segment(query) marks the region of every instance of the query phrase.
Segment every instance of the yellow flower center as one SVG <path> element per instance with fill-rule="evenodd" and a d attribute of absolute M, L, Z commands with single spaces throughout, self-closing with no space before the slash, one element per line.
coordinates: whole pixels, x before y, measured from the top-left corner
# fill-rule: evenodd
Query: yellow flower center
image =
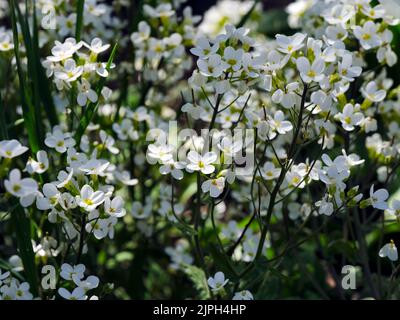
<path fill-rule="evenodd" d="M 93 203 L 94 202 L 90 199 L 85 199 L 84 202 L 86 205 L 92 205 Z"/>
<path fill-rule="evenodd" d="M 367 40 L 371 39 L 371 35 L 367 33 L 363 35 L 362 38 L 363 40 Z"/>

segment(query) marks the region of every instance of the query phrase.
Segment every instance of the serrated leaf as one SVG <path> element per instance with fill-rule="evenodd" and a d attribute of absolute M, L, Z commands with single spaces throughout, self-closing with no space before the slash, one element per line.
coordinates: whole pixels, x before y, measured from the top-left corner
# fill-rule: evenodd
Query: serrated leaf
<path fill-rule="evenodd" d="M 199 299 L 204 300 L 209 299 L 210 297 L 210 293 L 207 281 L 206 276 L 203 270 L 195 266 L 191 265 L 183 265 L 183 270 L 185 273 L 193 283 L 196 290 L 198 291 L 199 295 Z"/>

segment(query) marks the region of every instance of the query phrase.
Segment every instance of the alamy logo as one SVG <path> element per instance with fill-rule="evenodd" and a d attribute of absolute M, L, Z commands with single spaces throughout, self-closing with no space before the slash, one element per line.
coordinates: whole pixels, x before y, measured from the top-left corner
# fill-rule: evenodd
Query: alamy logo
<path fill-rule="evenodd" d="M 47 4 L 43 6 L 41 11 L 43 15 L 41 22 L 41 25 L 43 29 L 48 30 L 55 30 L 56 28 L 56 11 L 54 7 L 50 4 Z"/>
<path fill-rule="evenodd" d="M 41 285 L 44 290 L 52 290 L 56 289 L 56 271 L 53 265 L 46 265 L 42 267 L 41 273 L 43 276 L 41 281 Z"/>
<path fill-rule="evenodd" d="M 344 265 L 341 270 L 342 278 L 341 284 L 343 289 L 348 290 L 355 290 L 356 288 L 356 269 L 354 266 L 350 265 Z"/>

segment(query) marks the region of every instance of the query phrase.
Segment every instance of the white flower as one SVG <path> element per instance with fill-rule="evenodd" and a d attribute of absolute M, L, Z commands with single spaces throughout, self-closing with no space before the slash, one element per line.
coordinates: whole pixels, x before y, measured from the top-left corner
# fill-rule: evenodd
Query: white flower
<path fill-rule="evenodd" d="M 2 272 L 1 268 L 0 271 L 0 288 L 2 284 L 2 281 L 6 279 L 10 276 L 10 272 L 8 271 Z"/>
<path fill-rule="evenodd" d="M 36 153 L 36 155 L 37 161 L 32 158 L 29 158 L 26 165 L 26 171 L 31 174 L 33 173 L 37 173 L 39 174 L 43 173 L 47 170 L 49 166 L 49 162 L 48 157 L 46 151 L 42 150 L 41 150 Z"/>
<path fill-rule="evenodd" d="M 78 82 L 78 92 L 77 101 L 80 106 L 85 106 L 87 102 L 87 100 L 89 100 L 93 103 L 97 101 L 98 100 L 98 96 L 96 92 L 92 89 L 91 88 L 90 84 L 87 80 L 82 78 L 80 82 L 79 84 Z"/>
<path fill-rule="evenodd" d="M 290 131 L 291 131 L 293 127 L 290 121 L 285 121 L 284 118 L 284 113 L 280 110 L 278 110 L 275 114 L 273 119 L 271 119 L 268 121 L 272 129 L 273 129 L 279 133 L 280 134 L 285 134 Z"/>
<path fill-rule="evenodd" d="M 150 35 L 151 31 L 151 29 L 149 25 L 148 25 L 146 21 L 140 21 L 138 25 L 138 32 L 133 32 L 130 38 L 131 40 L 134 44 L 139 44 L 144 41 L 148 39 Z"/>
<path fill-rule="evenodd" d="M 91 42 L 91 44 L 90 45 L 84 42 L 83 41 L 83 45 L 89 49 L 92 52 L 96 54 L 98 54 L 107 50 L 110 46 L 111 45 L 107 44 L 103 45 L 102 40 L 99 38 L 94 38 Z"/>
<path fill-rule="evenodd" d="M 232 300 L 254 300 L 254 298 L 250 291 L 246 290 L 242 290 L 244 291 L 236 292 L 234 295 Z"/>
<path fill-rule="evenodd" d="M 323 91 L 322 90 L 318 90 L 318 91 L 313 92 L 310 97 L 311 101 L 314 105 L 311 106 L 311 109 L 313 109 L 313 113 L 316 114 L 320 112 L 321 111 L 329 111 L 332 105 L 332 98 Z"/>
<path fill-rule="evenodd" d="M 184 177 L 182 169 L 186 168 L 185 167 L 185 162 L 175 161 L 173 159 L 169 159 L 169 160 L 163 162 L 163 164 L 159 169 L 160 173 L 164 175 L 171 174 L 175 179 L 180 180 Z"/>
<path fill-rule="evenodd" d="M 190 151 L 187 156 L 188 161 L 191 163 L 187 164 L 187 168 L 189 172 L 194 171 L 201 171 L 201 173 L 206 174 L 210 174 L 214 172 L 215 168 L 212 164 L 213 163 L 217 160 L 217 155 L 213 152 L 208 152 L 202 156 L 203 155 L 201 155 L 195 151 Z"/>
<path fill-rule="evenodd" d="M 288 183 L 289 187 L 298 188 L 302 189 L 303 188 L 305 187 L 305 180 L 303 176 L 298 172 L 294 170 L 289 172 L 288 172 L 285 177 L 285 178 Z"/>
<path fill-rule="evenodd" d="M 18 300 L 32 300 L 33 296 L 29 291 L 30 287 L 29 283 L 25 282 L 22 282 L 16 289 L 15 296 L 17 301 Z"/>
<path fill-rule="evenodd" d="M 132 140 L 136 140 L 139 138 L 138 133 L 134 128 L 131 120 L 129 119 L 123 119 L 121 123 L 122 124 L 114 123 L 112 127 L 115 132 L 117 133 L 118 137 L 118 139 L 122 140 L 126 140 L 129 138 Z"/>
<path fill-rule="evenodd" d="M 14 49 L 14 46 L 12 37 L 7 33 L 0 34 L 0 52 L 6 52 Z M 0 31 L 1 33 L 1 29 Z"/>
<path fill-rule="evenodd" d="M 109 73 L 108 69 L 107 68 L 107 63 L 103 62 L 92 63 L 92 67 L 98 75 L 105 78 L 106 77 L 108 77 Z M 112 91 L 110 88 L 104 87 L 103 88 L 101 92 L 101 93 L 106 100 L 109 99 L 112 93 Z M 110 67 L 111 68 L 115 67 L 114 63 L 113 65 L 112 63 Z"/>
<path fill-rule="evenodd" d="M 223 58 L 224 60 L 230 67 L 234 71 L 238 71 L 242 65 L 242 61 L 243 51 L 242 49 L 235 50 L 235 49 L 231 47 L 228 47 L 224 49 L 224 54 Z"/>
<path fill-rule="evenodd" d="M 171 268 L 175 270 L 179 269 L 183 264 L 191 264 L 193 263 L 193 259 L 191 255 L 186 252 L 188 250 L 188 246 L 189 246 L 186 240 L 181 239 L 176 242 L 175 247 L 166 247 L 165 251 L 173 262 L 170 265 Z"/>
<path fill-rule="evenodd" d="M 283 53 L 288 54 L 292 54 L 304 46 L 303 42 L 307 35 L 299 33 L 295 33 L 297 34 L 290 36 L 281 35 L 281 34 L 276 35 L 276 41 L 278 45 L 278 50 Z"/>
<path fill-rule="evenodd" d="M 43 211 L 48 210 L 56 206 L 59 202 L 60 197 L 60 193 L 55 185 L 51 183 L 45 183 L 42 190 L 43 192 L 43 196 L 39 196 L 36 200 L 36 204 L 38 209 Z"/>
<path fill-rule="evenodd" d="M 229 66 L 226 62 L 222 61 L 221 56 L 217 54 L 213 54 L 206 60 L 199 59 L 197 62 L 197 66 L 198 66 L 200 72 L 205 76 L 218 77 L 222 74 L 224 70 L 226 70 Z"/>
<path fill-rule="evenodd" d="M 58 290 L 58 294 L 65 299 L 70 300 L 86 300 L 87 298 L 86 294 L 84 289 L 80 287 L 76 287 L 72 292 L 69 292 L 67 289 L 63 288 L 59 288 Z"/>
<path fill-rule="evenodd" d="M 175 11 L 172 9 L 172 5 L 169 3 L 163 3 L 154 8 L 149 5 L 145 4 L 143 5 L 144 13 L 148 16 L 154 18 L 167 18 L 175 14 Z"/>
<path fill-rule="evenodd" d="M 107 161 L 102 159 L 90 159 L 90 160 L 86 162 L 79 167 L 80 170 L 84 172 L 88 175 L 98 175 L 102 176 L 110 164 L 111 163 Z"/>
<path fill-rule="evenodd" d="M 190 49 L 190 52 L 195 55 L 203 59 L 207 59 L 211 54 L 215 54 L 217 51 L 219 47 L 219 43 L 218 42 L 214 44 L 211 47 L 210 43 L 207 38 L 203 37 L 200 37 L 196 42 L 196 47 Z"/>
<path fill-rule="evenodd" d="M 263 167 L 262 171 L 261 171 L 264 178 L 264 179 L 269 180 L 275 179 L 280 175 L 281 169 L 275 167 L 275 165 L 271 162 L 266 162 Z"/>
<path fill-rule="evenodd" d="M 113 145 L 115 145 L 115 140 L 111 135 L 107 135 L 107 133 L 103 130 L 101 130 L 99 135 L 102 143 L 101 148 L 105 148 L 104 147 L 113 154 L 117 154 L 119 153 L 119 149 Z"/>
<path fill-rule="evenodd" d="M 99 278 L 95 276 L 91 275 L 93 276 L 88 276 L 86 279 L 77 281 L 74 280 L 75 284 L 79 287 L 83 288 L 85 292 L 97 288 L 99 284 Z"/>
<path fill-rule="evenodd" d="M 335 43 L 337 41 L 342 41 L 347 38 L 348 33 L 346 29 L 344 29 L 341 25 L 337 25 L 335 26 L 328 26 L 325 31 L 325 33 L 328 39 L 328 43 L 331 44 Z"/>
<path fill-rule="evenodd" d="M 223 192 L 225 184 L 225 178 L 223 177 L 219 177 L 219 178 L 207 180 L 202 183 L 201 187 L 203 192 L 209 192 L 211 197 L 215 198 L 219 196 Z"/>
<path fill-rule="evenodd" d="M 323 72 L 325 68 L 325 63 L 323 59 L 319 58 L 315 59 L 313 63 L 311 65 L 308 59 L 304 57 L 301 57 L 296 60 L 297 69 L 299 70 L 301 78 L 302 78 L 305 83 L 309 83 L 313 81 L 318 82 L 324 79 L 325 76 L 324 76 Z"/>
<path fill-rule="evenodd" d="M 87 185 L 84 185 L 81 190 L 80 195 L 77 199 L 77 202 L 80 207 L 89 212 L 95 209 L 101 204 L 105 201 L 105 195 L 103 191 L 94 191 L 91 186 Z"/>
<path fill-rule="evenodd" d="M 395 218 L 399 219 L 400 217 L 400 200 L 398 200 L 394 199 L 391 204 L 389 208 L 385 210 L 385 213 L 395 216 Z M 385 166 L 384 168 L 386 169 Z"/>
<path fill-rule="evenodd" d="M 22 146 L 20 142 L 14 139 L 10 140 L 6 140 L 0 141 L 0 157 L 6 158 L 10 159 L 18 156 L 24 153 L 28 150 L 28 148 L 24 146 Z"/>
<path fill-rule="evenodd" d="M 238 139 L 233 139 L 230 137 L 223 137 L 220 143 L 218 143 L 218 147 L 226 156 L 230 157 L 234 157 L 236 153 L 238 153 L 241 149 L 242 151 L 242 141 Z"/>
<path fill-rule="evenodd" d="M 74 196 L 67 192 L 65 192 L 61 194 L 58 200 L 59 203 L 62 208 L 63 209 L 67 211 L 71 209 L 73 209 L 77 207 L 76 199 Z"/>
<path fill-rule="evenodd" d="M 386 13 L 384 7 L 381 5 L 377 5 L 373 7 L 367 6 L 363 6 L 361 7 L 361 11 L 366 15 L 373 19 L 378 19 L 382 18 L 385 14 Z"/>
<path fill-rule="evenodd" d="M 172 159 L 172 154 L 171 154 L 174 149 L 174 147 L 170 145 L 164 145 L 166 144 L 160 145 L 154 144 L 150 144 L 148 147 L 146 157 L 148 161 L 150 164 L 154 164 L 158 162 L 159 161 L 163 163 L 164 163 Z"/>
<path fill-rule="evenodd" d="M 86 268 L 83 264 L 80 264 L 72 266 L 66 263 L 65 263 L 61 265 L 61 270 L 60 275 L 63 279 L 68 280 L 78 281 L 82 279 Z"/>
<path fill-rule="evenodd" d="M 18 198 L 22 198 L 32 194 L 36 193 L 38 189 L 38 184 L 34 179 L 30 178 L 25 178 L 21 179 L 21 173 L 19 169 L 14 169 L 10 172 L 9 179 L 4 180 L 4 185 L 7 191 Z"/>
<path fill-rule="evenodd" d="M 130 172 L 126 170 L 122 170 L 124 171 L 115 171 L 114 174 L 114 178 L 118 181 L 127 186 L 133 186 L 137 184 L 139 179 L 131 178 Z"/>
<path fill-rule="evenodd" d="M 146 203 L 146 205 L 144 207 L 140 202 L 136 201 L 137 202 L 133 202 L 131 212 L 130 212 L 132 216 L 138 219 L 145 219 L 149 217 L 152 211 L 152 203 Z"/>
<path fill-rule="evenodd" d="M 355 10 L 353 5 L 351 4 L 346 5 L 346 4 L 339 3 L 339 4 L 332 6 L 334 7 L 329 7 L 322 15 L 329 24 L 333 24 L 334 25 L 336 24 L 343 25 L 352 18 L 355 14 Z"/>
<path fill-rule="evenodd" d="M 76 66 L 76 62 L 72 59 L 68 59 L 64 64 L 64 68 L 56 71 L 55 70 L 54 74 L 56 78 L 67 82 L 72 82 L 76 80 L 80 77 L 83 72 L 83 67 L 81 66 Z"/>
<path fill-rule="evenodd" d="M 81 41 L 78 44 L 74 38 L 69 38 L 63 43 L 59 43 L 61 42 L 55 41 L 56 46 L 55 44 L 51 51 L 53 56 L 51 56 L 47 57 L 48 60 L 52 62 L 59 62 L 67 59 L 72 57 L 80 48 L 82 45 Z"/>
<path fill-rule="evenodd" d="M 279 89 L 274 92 L 271 98 L 274 103 L 278 103 L 282 105 L 284 107 L 288 109 L 293 107 L 295 104 L 298 98 L 297 97 L 296 91 L 299 87 L 299 86 L 298 82 L 294 82 L 287 85 L 286 84 L 285 90 Z"/>
<path fill-rule="evenodd" d="M 73 147 L 75 144 L 75 140 L 71 137 L 69 133 L 63 133 L 59 127 L 54 127 L 52 133 L 50 134 L 48 133 L 46 138 L 45 141 L 46 146 L 50 147 L 51 148 L 55 148 L 56 152 L 62 153 L 66 152 L 68 148 Z"/>
<path fill-rule="evenodd" d="M 350 131 L 354 130 L 355 126 L 359 126 L 364 118 L 363 114 L 360 112 L 355 112 L 355 109 L 352 104 L 346 104 L 343 109 L 343 113 L 339 113 L 334 117 L 341 121 L 343 127 L 346 131 Z"/>
<path fill-rule="evenodd" d="M 103 230 L 104 234 L 104 237 L 108 235 L 110 239 L 113 239 L 114 237 L 114 227 L 117 223 L 118 221 L 116 217 L 112 216 L 108 217 L 110 218 L 104 219 L 100 219 L 99 221 L 100 229 Z"/>
<path fill-rule="evenodd" d="M 327 197 L 325 197 L 319 201 L 318 201 L 314 204 L 319 208 L 318 213 L 321 214 L 328 216 L 332 215 L 333 211 L 334 213 L 334 208 L 333 203 L 327 201 Z"/>
<path fill-rule="evenodd" d="M 96 239 L 102 239 L 106 237 L 108 232 L 106 228 L 106 226 L 103 222 L 104 219 L 100 219 L 100 214 L 98 210 L 94 210 L 89 213 L 88 218 L 88 223 L 86 224 L 85 229 L 89 234 L 92 232 Z"/>
<path fill-rule="evenodd" d="M 381 38 L 378 36 L 377 31 L 378 28 L 373 21 L 367 21 L 362 27 L 358 26 L 354 26 L 354 34 L 360 42 L 363 48 L 367 50 L 373 48 L 377 47 L 382 43 Z"/>
<path fill-rule="evenodd" d="M 393 240 L 391 240 L 391 242 L 386 244 L 381 248 L 379 252 L 379 256 L 382 258 L 386 257 L 390 259 L 392 261 L 397 261 L 398 259 L 398 252 Z"/>
<path fill-rule="evenodd" d="M 208 278 L 207 282 L 209 286 L 212 290 L 213 292 L 217 293 L 228 283 L 229 279 L 225 279 L 225 276 L 223 272 L 218 272 L 213 276 L 215 277 L 209 277 L 209 280 Z"/>
<path fill-rule="evenodd" d="M 369 82 L 365 88 L 361 88 L 361 91 L 364 97 L 373 102 L 379 102 L 383 100 L 386 96 L 386 91 L 381 89 L 382 90 L 379 90 L 377 85 L 376 82 L 372 81 L 370 82 Z"/>
<path fill-rule="evenodd" d="M 377 209 L 384 210 L 388 208 L 388 206 L 386 200 L 388 199 L 389 195 L 388 191 L 385 189 L 381 189 L 374 191 L 374 185 L 372 185 L 370 189 L 370 199 L 371 203 L 370 203 L 373 207 Z"/>
<path fill-rule="evenodd" d="M 352 81 L 361 74 L 362 70 L 362 68 L 358 66 L 352 66 L 353 59 L 351 54 L 346 54 L 342 57 L 342 61 L 338 64 L 338 71 L 340 76 L 344 79 L 351 82 Z"/>
<path fill-rule="evenodd" d="M 181 111 L 189 114 L 190 116 L 191 117 L 196 120 L 200 118 L 202 112 L 205 110 L 197 105 L 193 105 L 192 103 L 186 103 L 182 106 Z"/>
<path fill-rule="evenodd" d="M 73 181 L 72 178 L 74 173 L 73 169 L 71 169 L 67 171 L 68 172 L 62 170 L 58 173 L 57 178 L 57 188 L 63 188 L 67 185 L 72 181 Z"/>
<path fill-rule="evenodd" d="M 78 153 L 76 149 L 72 147 L 69 147 L 67 151 L 67 162 L 72 170 L 77 170 L 84 164 L 88 161 L 86 154 L 82 153 Z"/>
<path fill-rule="evenodd" d="M 111 216 L 117 217 L 121 217 L 125 215 L 126 211 L 123 207 L 124 207 L 124 203 L 123 199 L 119 196 L 116 196 L 112 201 L 108 196 L 105 200 L 104 205 L 104 211 Z"/>

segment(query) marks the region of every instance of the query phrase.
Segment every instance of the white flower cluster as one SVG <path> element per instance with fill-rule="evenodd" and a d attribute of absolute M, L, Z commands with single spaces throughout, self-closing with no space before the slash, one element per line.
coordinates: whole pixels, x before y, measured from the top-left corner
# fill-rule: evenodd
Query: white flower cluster
<path fill-rule="evenodd" d="M 379 2 L 377 6 L 372 6 L 371 2 L 367 0 L 341 0 L 336 2 L 327 0 L 318 1 L 316 0 L 298 0 L 288 6 L 287 10 L 289 14 L 289 22 L 292 27 L 302 27 L 308 34 L 313 35 L 319 38 L 325 38 L 331 42 L 342 42 L 349 43 L 356 40 L 361 47 L 365 51 L 373 49 L 377 49 L 376 56 L 379 62 L 387 65 L 392 66 L 397 62 L 397 57 L 390 45 L 394 34 L 389 30 L 389 26 L 398 24 L 399 20 L 395 12 L 399 10 L 397 3 L 392 4 L 384 0 Z"/>
<path fill-rule="evenodd" d="M 76 31 L 76 24 L 77 20 L 76 7 L 73 3 L 67 2 L 60 0 L 43 0 L 36 3 L 37 16 L 39 21 L 41 21 L 41 27 L 45 32 L 40 39 L 43 46 L 46 42 L 50 42 L 54 39 L 62 39 L 74 36 Z M 83 30 L 84 28 L 83 39 L 88 40 L 97 37 L 111 41 L 116 33 L 126 25 L 121 19 L 114 15 L 113 7 L 104 0 L 85 0 L 83 11 L 84 18 L 83 21 Z M 121 10 L 125 10 L 126 6 L 121 1 Z"/>
<path fill-rule="evenodd" d="M 98 62 L 98 55 L 106 50 L 110 47 L 107 43 L 105 46 L 100 38 L 94 38 L 89 45 L 85 41 L 76 42 L 74 38 L 68 38 L 63 43 L 56 41 L 54 46 L 51 51 L 53 55 L 47 57 L 43 64 L 46 69 L 46 73 L 49 78 L 53 77 L 55 84 L 60 91 L 64 90 L 66 94 L 73 90 L 77 90 L 77 102 L 81 107 L 86 106 L 88 102 L 94 103 L 98 101 L 98 93 L 91 88 L 91 84 L 97 76 L 104 77 L 108 77 L 107 62 Z M 110 90 L 106 86 L 101 93 L 106 100 L 110 95 Z M 83 52 L 84 47 L 88 52 Z"/>
<path fill-rule="evenodd" d="M 5 134 L 0 143 L 0 169 L 1 207 L 18 208 L 34 223 L 32 245 L 37 265 L 63 257 L 57 295 L 70 300 L 97 299 L 90 291 L 100 286 L 96 276 L 84 277 L 86 266 L 79 263 L 90 256 L 90 244 L 106 237 L 115 241 L 101 241 L 113 253 L 123 249 L 142 250 L 166 244 L 162 249 L 170 261 L 168 271 L 175 276 L 189 265 L 197 265 L 204 273 L 212 296 L 246 301 L 254 298 L 241 277 L 267 261 L 288 271 L 286 257 L 291 250 L 302 250 L 296 236 L 320 235 L 319 226 L 324 227 L 333 219 L 343 223 L 347 239 L 356 231 L 375 231 L 374 219 L 382 218 L 383 230 L 386 223 L 399 223 L 400 201 L 390 194 L 400 163 L 400 87 L 396 87 L 393 71 L 397 61 L 391 28 L 400 22 L 395 16 L 395 8 L 382 0 L 376 4 L 366 0 L 298 0 L 288 6 L 289 24 L 297 30 L 268 39 L 241 21 L 251 11 L 261 7 L 250 1 L 222 0 L 202 17 L 194 16 L 190 7 L 180 8 L 182 1 L 162 1 L 155 5 L 143 4 L 143 18 L 119 42 L 118 65 L 110 64 L 101 58 L 114 40 L 117 31 L 125 26 L 117 16 L 130 5 L 129 1 L 116 1 L 112 7 L 99 0 L 85 0 L 82 39 L 74 39 L 77 17 L 72 5 L 59 0 L 44 0 L 37 3 L 38 16 L 45 17 L 48 4 L 55 10 L 56 28 L 40 30 L 40 49 L 49 55 L 41 62 L 52 85 L 49 90 L 61 112 L 56 116 L 58 125 L 43 119 L 45 103 L 35 106 L 28 117 L 15 88 L 6 88 L 4 100 L 7 109 Z M 8 272 L 0 273 L 0 298 L 5 299 L 32 299 L 28 284 Z M 12 32 L 0 26 L 0 56 L 13 71 L 17 68 Z M 383 239 L 378 256 L 397 262 L 398 256 L 395 242 Z M 235 277 L 222 273 L 215 255 L 221 256 Z M 23 68 L 28 59 L 22 38 L 20 44 Z M 121 244 L 118 233 L 122 228 L 130 242 Z M 38 128 L 26 128 L 31 116 L 36 119 Z M 0 0 L 0 19 L 8 9 Z M 74 256 L 77 265 L 62 264 Z M 32 144 L 32 132 L 38 134 L 37 145 Z M 110 69 L 115 67 L 116 77 L 109 78 Z M 11 81 L 16 81 L 15 72 L 9 72 Z M 21 134 L 18 140 L 10 138 L 15 133 Z M 105 78 L 113 90 L 103 86 Z M 177 132 L 179 141 L 172 141 Z M 97 258 L 104 258 L 105 249 Z M 357 234 L 355 242 L 364 236 Z M 357 249 L 365 250 L 358 242 Z"/>
<path fill-rule="evenodd" d="M 33 296 L 30 292 L 30 287 L 29 283 L 25 282 L 21 282 L 18 278 L 14 277 L 10 271 L 3 272 L 0 268 L 0 300 L 32 300 Z"/>
<path fill-rule="evenodd" d="M 226 24 L 230 24 L 237 25 L 240 21 L 249 11 L 254 4 L 254 1 L 246 1 L 226 0 L 222 0 L 217 2 L 215 6 L 212 7 L 205 13 L 202 21 L 198 28 L 201 33 L 211 36 L 215 36 L 223 32 L 224 26 Z M 255 13 L 261 9 L 259 3 L 253 12 Z"/>
<path fill-rule="evenodd" d="M 67 300 L 98 300 L 98 297 L 94 295 L 90 297 L 87 296 L 88 291 L 92 290 L 97 288 L 99 284 L 99 278 L 93 275 L 89 276 L 84 279 L 84 275 L 86 267 L 82 264 L 72 265 L 65 263 L 61 266 L 60 277 L 66 281 L 64 285 L 65 287 L 69 282 L 76 287 L 70 291 L 62 286 L 58 290 L 58 294 L 63 298 Z"/>
<path fill-rule="evenodd" d="M 135 68 L 143 73 L 144 80 L 155 82 L 166 81 L 170 83 L 182 78 L 185 71 L 189 70 L 192 64 L 192 59 L 186 54 L 186 47 L 192 43 L 195 33 L 194 24 L 200 21 L 201 17 L 192 15 L 192 9 L 189 7 L 184 8 L 182 18 L 178 18 L 175 10 L 170 3 L 162 3 L 155 7 L 145 4 L 143 7 L 144 13 L 148 21 L 141 21 L 138 25 L 138 30 L 130 35 L 131 40 L 135 49 Z"/>

